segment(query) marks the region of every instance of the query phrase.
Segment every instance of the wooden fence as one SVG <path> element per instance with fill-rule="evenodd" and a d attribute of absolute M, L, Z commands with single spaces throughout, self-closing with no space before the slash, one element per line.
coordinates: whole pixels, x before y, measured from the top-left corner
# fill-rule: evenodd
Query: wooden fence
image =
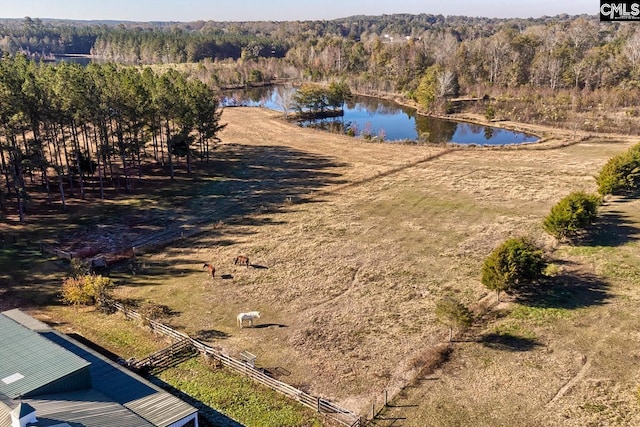
<path fill-rule="evenodd" d="M 195 356 L 198 353 L 189 340 L 184 339 L 175 342 L 171 345 L 152 354 L 140 360 L 134 360 L 128 363 L 130 367 L 139 372 L 147 372 L 152 374 L 156 374 L 162 371 L 178 364 Z"/>
<path fill-rule="evenodd" d="M 128 308 L 122 304 L 114 301 L 108 301 L 104 303 L 123 313 L 127 318 L 143 322 L 155 332 L 168 336 L 177 341 L 187 341 L 200 353 L 219 361 L 226 367 L 234 371 L 247 376 L 258 382 L 299 402 L 303 405 L 312 409 L 345 426 L 354 427 L 363 427 L 364 423 L 358 415 L 323 398 L 310 395 L 294 387 L 280 381 L 268 375 L 248 362 L 239 360 L 225 354 L 218 350 L 190 337 L 186 334 L 175 330 L 161 323 L 144 317 L 135 311 Z"/>

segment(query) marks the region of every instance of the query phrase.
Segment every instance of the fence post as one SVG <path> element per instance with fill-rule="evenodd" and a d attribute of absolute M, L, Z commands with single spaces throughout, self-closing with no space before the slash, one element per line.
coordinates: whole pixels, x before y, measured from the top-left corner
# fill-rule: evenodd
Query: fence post
<path fill-rule="evenodd" d="M 319 413 L 321 412 L 320 403 L 320 399 L 321 398 L 317 397 L 317 412 Z"/>

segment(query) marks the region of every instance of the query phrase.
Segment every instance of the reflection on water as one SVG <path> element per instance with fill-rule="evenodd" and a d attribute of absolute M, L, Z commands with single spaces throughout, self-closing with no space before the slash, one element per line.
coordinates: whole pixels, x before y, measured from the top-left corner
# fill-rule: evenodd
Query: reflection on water
<path fill-rule="evenodd" d="M 539 139 L 534 136 L 498 128 L 439 119 L 417 114 L 415 109 L 399 105 L 392 101 L 370 97 L 355 96 L 344 104 L 344 116 L 299 122 L 301 126 L 316 128 L 333 132 L 344 133 L 376 140 L 395 141 L 408 141 L 438 143 L 452 142 L 460 144 L 497 145 L 518 144 L 535 142 Z M 222 98 L 222 106 L 259 106 L 284 112 L 283 107 L 287 89 L 283 87 L 266 87 L 226 92 Z"/>
<path fill-rule="evenodd" d="M 79 64 L 83 66 L 87 66 L 90 62 L 100 62 L 88 55 L 56 55 L 54 58 L 55 63 L 65 62 L 68 63 L 74 63 Z"/>

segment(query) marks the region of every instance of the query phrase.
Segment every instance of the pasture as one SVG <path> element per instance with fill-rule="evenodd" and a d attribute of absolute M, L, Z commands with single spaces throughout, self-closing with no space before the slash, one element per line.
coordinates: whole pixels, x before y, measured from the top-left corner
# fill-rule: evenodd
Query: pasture
<path fill-rule="evenodd" d="M 623 138 L 593 138 L 569 146 L 559 133 L 544 144 L 516 149 L 483 149 L 367 143 L 282 122 L 277 114 L 264 109 L 225 109 L 222 121 L 228 123 L 212 166 L 215 176 L 203 179 L 182 200 L 180 209 L 162 209 L 165 225 L 173 221 L 197 222 L 204 233 L 177 241 L 157 252 L 136 256 L 134 270 L 126 266 L 112 273 L 118 298 L 163 304 L 173 313 L 163 321 L 235 356 L 244 350 L 257 356 L 256 365 L 281 371 L 281 380 L 367 416 L 374 401 L 379 406 L 385 389 L 394 398 L 376 425 L 426 426 L 633 425 L 640 424 L 638 358 L 640 321 L 635 314 L 640 294 L 636 287 L 640 272 L 637 243 L 640 225 L 639 200 L 609 199 L 603 209 L 603 221 L 594 239 L 574 247 L 556 243 L 542 231 L 541 223 L 553 204 L 573 190 L 596 191 L 593 177 L 608 158 L 626 149 L 633 141 Z M 507 238 L 526 234 L 546 247 L 553 259 L 555 285 L 528 299 L 503 298 L 501 303 L 479 283 L 480 267 L 488 252 Z M 483 315 L 472 330 L 454 343 L 450 360 L 433 374 L 417 376 L 424 353 L 447 340 L 448 330 L 435 322 L 434 305 L 443 296 L 453 296 Z M 261 312 L 253 327 L 238 328 L 237 314 L 250 311 Z M 239 253 L 251 259 L 250 266 L 233 263 Z M 215 267 L 215 276 L 202 267 L 205 262 Z M 146 206 L 131 207 L 142 215 Z"/>

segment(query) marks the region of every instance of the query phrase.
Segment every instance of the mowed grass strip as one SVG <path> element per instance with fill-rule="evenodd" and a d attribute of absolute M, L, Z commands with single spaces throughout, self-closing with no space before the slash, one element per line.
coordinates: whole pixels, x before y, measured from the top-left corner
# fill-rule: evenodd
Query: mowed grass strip
<path fill-rule="evenodd" d="M 64 333 L 71 334 L 77 334 L 125 360 L 133 357 L 138 359 L 142 358 L 172 344 L 168 338 L 156 335 L 149 330 L 144 328 L 135 321 L 126 319 L 121 313 L 107 314 L 101 312 L 93 307 L 71 307 L 63 305 L 51 307 L 45 312 L 34 309 L 33 313 L 43 321 L 50 322 L 52 326 Z"/>
<path fill-rule="evenodd" d="M 198 357 L 182 363 L 159 374 L 159 378 L 171 385 L 212 408 L 248 427 L 319 427 L 325 425 L 326 420 L 312 410 L 303 406 L 268 388 L 263 387 L 246 377 L 234 374 L 225 368 L 211 368 L 203 359 Z"/>

